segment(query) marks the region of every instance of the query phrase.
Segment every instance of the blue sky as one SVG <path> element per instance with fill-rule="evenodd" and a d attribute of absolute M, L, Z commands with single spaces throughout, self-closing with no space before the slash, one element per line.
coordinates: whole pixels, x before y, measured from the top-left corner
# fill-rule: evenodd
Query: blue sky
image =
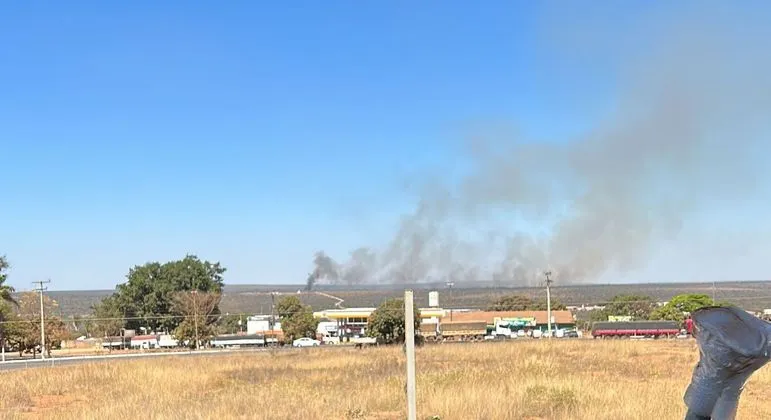
<path fill-rule="evenodd" d="M 168 2 L 163 3 L 25 3 L 6 6 L 0 21 L 0 153 L 4 177 L 0 222 L 0 251 L 12 262 L 10 284 L 27 290 L 33 280 L 51 277 L 53 289 L 111 288 L 123 280 L 130 266 L 148 261 L 181 258 L 187 252 L 228 266 L 227 283 L 302 283 L 315 250 L 322 249 L 341 258 L 358 245 L 384 243 L 395 228 L 400 214 L 411 209 L 415 199 L 401 185 L 429 168 L 449 167 L 459 158 L 458 143 L 472 127 L 510 125 L 532 137 L 553 141 L 577 135 L 615 105 L 616 73 L 626 51 L 609 39 L 591 62 L 556 43 L 545 19 L 561 23 L 559 9 L 548 10 L 531 2 L 486 2 L 482 8 L 464 2 L 389 2 L 376 5 L 357 2 L 227 2 Z M 643 13 L 665 15 L 666 10 L 642 11 L 640 2 L 623 10 L 617 7 L 598 14 L 612 31 L 632 26 Z M 626 47 L 645 48 L 644 39 L 630 35 Z M 569 18 L 579 22 L 592 12 L 577 8 Z"/>

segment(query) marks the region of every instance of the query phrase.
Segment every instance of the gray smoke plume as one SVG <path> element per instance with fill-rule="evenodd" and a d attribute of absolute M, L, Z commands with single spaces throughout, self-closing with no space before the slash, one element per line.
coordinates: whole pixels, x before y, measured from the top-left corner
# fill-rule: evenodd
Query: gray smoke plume
<path fill-rule="evenodd" d="M 655 39 L 663 41 L 640 57 L 624 60 L 619 79 L 619 98 L 612 113 L 578 138 L 537 141 L 525 137 L 500 134 L 474 136 L 468 144 L 468 174 L 459 182 L 430 183 L 414 213 L 405 217 L 390 243 L 362 269 L 349 274 L 358 281 L 409 283 L 430 279 L 455 280 L 484 279 L 507 284 L 538 285 L 544 270 L 550 270 L 561 284 L 596 281 L 608 272 L 625 273 L 643 267 L 659 245 L 677 237 L 689 217 L 716 206 L 729 207 L 769 192 L 769 177 L 762 171 L 770 143 L 767 136 L 771 111 L 771 55 L 767 54 L 769 30 L 746 27 L 740 21 L 730 22 L 730 15 L 694 13 L 655 25 Z M 632 44 L 620 47 L 634 49 Z"/>
<path fill-rule="evenodd" d="M 375 253 L 367 248 L 358 248 L 351 253 L 350 259 L 340 270 L 340 277 L 343 283 L 347 285 L 353 285 L 370 282 L 372 274 L 377 268 L 377 261 Z"/>
<path fill-rule="evenodd" d="M 334 284 L 339 280 L 338 266 L 333 259 L 326 255 L 323 251 L 320 251 L 315 254 L 314 261 L 314 269 L 309 275 L 306 281 L 306 290 L 311 291 L 318 280 L 325 280 Z"/>
<path fill-rule="evenodd" d="M 322 280 L 329 284 L 337 284 L 342 283 L 348 285 L 354 285 L 373 281 L 372 277 L 377 270 L 377 256 L 370 249 L 361 247 L 351 252 L 350 258 L 348 262 L 341 265 L 336 262 L 322 251 L 316 252 L 314 260 L 314 270 L 309 274 L 306 284 L 306 290 L 311 290 L 318 280 Z"/>

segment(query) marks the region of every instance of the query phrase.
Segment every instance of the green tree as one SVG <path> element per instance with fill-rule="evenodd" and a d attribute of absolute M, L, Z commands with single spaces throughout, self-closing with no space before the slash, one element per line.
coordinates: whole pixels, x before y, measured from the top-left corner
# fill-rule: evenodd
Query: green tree
<path fill-rule="evenodd" d="M 124 320 L 115 296 L 111 296 L 104 299 L 100 302 L 92 306 L 93 314 L 91 321 L 92 325 L 90 331 L 93 337 L 108 337 L 121 335 L 120 334 L 124 324 Z"/>
<path fill-rule="evenodd" d="M 608 316 L 631 316 L 633 320 L 646 320 L 650 318 L 651 314 L 656 308 L 656 303 L 650 296 L 629 294 L 631 295 L 618 295 L 612 298 L 603 311 L 606 320 Z"/>
<path fill-rule="evenodd" d="M 198 336 L 199 342 L 203 343 L 215 336 L 216 333 L 215 324 L 204 324 L 200 323 L 196 326 L 194 318 L 186 318 L 174 329 L 173 334 L 174 338 L 179 341 L 180 345 L 186 342 L 189 348 L 194 349 L 196 341 L 196 333 Z"/>
<path fill-rule="evenodd" d="M 545 311 L 548 307 L 546 298 L 542 298 L 536 301 L 526 296 L 517 294 L 513 294 L 509 295 L 505 295 L 493 300 L 487 307 L 487 311 Z M 551 310 L 567 310 L 566 306 L 556 299 L 552 297 L 551 302 Z"/>
<path fill-rule="evenodd" d="M 397 343 L 403 343 L 405 339 L 405 307 L 403 299 L 394 298 L 387 300 L 382 304 L 371 314 L 367 330 L 367 335 L 371 337 L 377 338 L 379 342 L 386 344 Z M 418 309 L 414 306 L 414 325 L 416 337 L 420 335 L 418 333 L 420 325 L 420 314 Z"/>
<path fill-rule="evenodd" d="M 311 307 L 307 305 L 303 305 L 297 296 L 287 296 L 280 299 L 275 307 L 279 317 L 286 342 L 289 343 L 298 338 L 307 337 L 315 338 L 318 320 L 314 318 Z"/>
<path fill-rule="evenodd" d="M 527 310 L 540 311 L 545 311 L 548 309 L 547 300 L 546 298 L 542 298 L 533 303 Z M 551 310 L 556 311 L 567 310 L 567 307 L 562 302 L 555 298 L 551 298 Z"/>
<path fill-rule="evenodd" d="M 182 322 L 181 318 L 171 316 L 174 294 L 178 292 L 196 290 L 200 292 L 221 293 L 223 285 L 223 273 L 227 270 L 219 264 L 202 261 L 194 255 L 187 255 L 184 259 L 163 263 L 153 262 L 131 268 L 127 276 L 127 282 L 119 285 L 112 297 L 119 313 L 126 318 L 125 327 L 131 329 L 144 327 L 157 331 L 172 331 Z M 219 314 L 219 308 L 215 307 L 212 314 Z"/>
<path fill-rule="evenodd" d="M 244 327 L 247 320 L 246 317 L 240 314 L 229 314 L 229 313 L 220 316 L 216 323 L 216 330 L 217 334 L 234 334 L 239 332 Z"/>
<path fill-rule="evenodd" d="M 602 321 L 607 321 L 608 317 L 607 313 L 603 310 L 599 309 L 593 309 L 589 311 L 588 312 L 588 317 L 591 322 Z"/>
<path fill-rule="evenodd" d="M 17 303 L 12 294 L 16 291 L 12 286 L 5 284 L 7 277 L 7 271 L 10 267 L 6 257 L 4 255 L 0 257 L 0 301 L 7 302 L 16 305 Z"/>
<path fill-rule="evenodd" d="M 89 316 L 73 315 L 70 323 L 72 330 L 73 335 L 77 337 L 82 336 L 91 337 L 94 332 L 95 327 L 93 317 Z"/>
<path fill-rule="evenodd" d="M 185 291 L 175 292 L 172 296 L 172 303 L 171 307 L 174 314 L 179 316 L 182 320 L 173 332 L 176 339 L 182 342 L 187 341 L 191 343 L 191 347 L 196 348 L 196 342 L 201 343 L 209 341 L 216 333 L 215 325 L 218 317 L 213 316 L 221 300 L 221 294 L 213 292 L 200 292 L 196 289 L 189 291 Z"/>
<path fill-rule="evenodd" d="M 710 306 L 716 306 L 711 297 L 705 294 L 682 294 L 673 297 L 667 304 L 653 311 L 650 318 L 656 320 L 660 319 L 669 320 L 682 321 L 685 317 L 685 313 L 690 313 L 700 308 Z"/>
<path fill-rule="evenodd" d="M 10 324 L 14 326 L 8 333 L 8 341 L 13 343 L 20 352 L 34 348 L 41 344 L 40 317 L 40 306 L 38 294 L 32 292 L 21 293 L 18 302 L 18 308 L 16 316 Z M 61 318 L 54 315 L 58 307 L 58 302 L 45 295 L 43 305 L 45 316 L 45 350 L 49 355 L 52 348 L 59 347 L 63 340 L 70 338 L 70 334 Z"/>
<path fill-rule="evenodd" d="M 5 284 L 7 277 L 7 271 L 10 266 L 6 258 L 3 254 L 0 258 L 0 302 L 4 307 L 7 304 L 17 307 L 18 303 L 13 296 L 15 290 L 12 286 Z M 6 325 L 4 321 L 8 320 L 7 316 L 11 314 L 10 309 L 12 308 L 8 307 L 3 310 L 0 310 L 0 346 L 5 345 L 5 333 Z"/>
<path fill-rule="evenodd" d="M 512 294 L 510 295 L 505 295 L 493 300 L 487 307 L 487 311 L 520 311 L 529 310 L 534 304 L 533 300 L 527 296 L 516 294 Z"/>
<path fill-rule="evenodd" d="M 653 320 L 666 320 L 682 322 L 685 318 L 685 314 L 679 310 L 675 307 L 670 305 L 665 305 L 654 310 L 651 314 L 650 319 Z"/>
<path fill-rule="evenodd" d="M 20 358 L 24 351 L 34 347 L 33 343 L 39 342 L 39 335 L 35 336 L 33 329 L 33 321 L 22 318 L 19 314 L 14 312 L 9 304 L 3 304 L 0 308 L 5 323 L 3 325 L 4 339 L 9 348 L 19 352 Z"/>
<path fill-rule="evenodd" d="M 715 305 L 715 303 L 711 297 L 705 294 L 684 294 L 673 297 L 667 304 L 673 306 L 681 311 L 690 313 L 700 308 Z"/>

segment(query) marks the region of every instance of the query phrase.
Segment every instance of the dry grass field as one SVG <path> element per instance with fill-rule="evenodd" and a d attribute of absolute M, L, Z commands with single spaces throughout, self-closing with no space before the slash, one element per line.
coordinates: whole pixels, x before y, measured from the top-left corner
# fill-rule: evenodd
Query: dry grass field
<path fill-rule="evenodd" d="M 400 347 L 361 349 L 341 348 L 283 352 L 242 353 L 216 357 L 117 361 L 6 372 L 0 384 L 2 418 L 104 419 L 109 418 L 190 419 L 405 419 L 404 356 Z M 646 419 L 675 420 L 684 417 L 682 396 L 697 356 L 695 341 L 602 341 L 584 340 L 524 341 L 517 342 L 427 346 L 417 350 L 419 419 Z M 771 371 L 766 367 L 754 375 L 744 392 L 738 419 L 771 419 Z"/>

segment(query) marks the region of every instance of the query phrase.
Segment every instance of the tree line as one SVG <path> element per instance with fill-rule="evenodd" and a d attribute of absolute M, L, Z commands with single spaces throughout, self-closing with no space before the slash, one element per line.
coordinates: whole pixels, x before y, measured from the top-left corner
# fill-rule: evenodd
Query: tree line
<path fill-rule="evenodd" d="M 493 300 L 487 307 L 487 311 L 546 311 L 548 307 L 546 298 L 535 300 L 523 295 L 515 294 L 505 295 Z M 566 306 L 557 299 L 551 299 L 551 310 L 567 310 Z"/>
<path fill-rule="evenodd" d="M 152 262 L 132 267 L 126 276 L 126 281 L 118 286 L 113 294 L 92 307 L 91 317 L 75 317 L 68 325 L 57 314 L 57 302 L 44 295 L 46 341 L 45 350 L 58 346 L 61 341 L 83 335 L 90 337 L 120 336 L 123 330 L 172 334 L 179 341 L 194 348 L 196 342 L 205 343 L 218 334 L 233 333 L 241 329 L 241 318 L 221 313 L 219 307 L 224 285 L 223 276 L 226 270 L 220 263 L 202 260 L 194 255 L 187 255 L 181 259 L 164 263 Z M 40 322 L 38 297 L 34 292 L 23 293 L 14 299 L 14 289 L 6 283 L 9 265 L 5 256 L 0 256 L 0 340 L 12 349 L 22 352 L 40 348 Z M 673 297 L 667 304 L 660 306 L 649 295 L 617 295 L 601 310 L 591 312 L 590 321 L 607 320 L 609 316 L 628 316 L 635 320 L 670 320 L 683 321 L 684 315 L 701 307 L 719 304 L 704 294 L 686 294 Z M 284 296 L 276 302 L 276 313 L 286 341 L 315 335 L 318 322 L 313 316 L 311 307 L 303 304 L 297 296 Z M 404 303 L 402 299 L 389 299 L 376 309 L 370 320 L 368 334 L 384 342 L 401 342 L 404 338 Z M 486 309 L 493 311 L 510 311 L 547 310 L 546 299 L 535 300 L 523 295 L 513 294 L 494 299 Z M 552 299 L 551 310 L 565 310 L 566 306 L 557 299 Z M 416 308 L 416 331 L 420 321 L 419 312 Z"/>
<path fill-rule="evenodd" d="M 7 272 L 10 267 L 7 259 L 4 255 L 0 257 L 0 345 L 10 348 L 22 354 L 29 351 L 36 352 L 48 349 L 50 355 L 50 348 L 68 337 L 68 329 L 60 317 L 52 316 L 45 319 L 45 343 L 41 347 L 40 303 L 38 294 L 31 292 L 22 293 L 18 297 L 14 297 L 15 289 L 6 283 L 7 279 Z M 46 313 L 55 314 L 57 309 L 57 303 L 44 295 L 43 300 L 43 306 Z"/>
<path fill-rule="evenodd" d="M 611 316 L 627 316 L 634 320 L 669 320 L 681 322 L 685 319 L 686 314 L 706 306 L 725 306 L 730 304 L 726 302 L 716 302 L 706 294 L 683 294 L 675 296 L 665 304 L 661 306 L 651 297 L 646 295 L 622 294 L 614 297 L 605 305 L 604 309 L 591 311 L 591 321 L 607 320 Z M 512 294 L 495 299 L 486 309 L 492 311 L 539 311 L 548 309 L 545 300 L 534 300 L 524 295 Z M 552 299 L 551 310 L 567 310 L 566 306 L 558 300 Z"/>
<path fill-rule="evenodd" d="M 718 306 L 726 306 L 730 303 L 714 301 L 710 296 L 703 294 L 683 294 L 674 296 L 666 304 L 659 306 L 654 299 L 648 295 L 616 295 L 603 309 L 593 314 L 593 320 L 607 320 L 609 316 L 629 316 L 633 320 L 666 320 L 683 322 L 687 315 L 703 307 Z"/>
<path fill-rule="evenodd" d="M 46 351 L 58 347 L 62 341 L 80 336 L 99 338 L 121 336 L 125 330 L 134 330 L 137 334 L 148 333 L 170 334 L 180 342 L 194 348 L 196 343 L 204 344 L 218 334 L 234 333 L 242 329 L 243 323 L 239 315 L 222 314 L 219 309 L 224 283 L 223 276 L 227 269 L 219 263 L 202 260 L 193 254 L 180 259 L 163 263 L 151 262 L 130 268 L 124 283 L 118 285 L 113 294 L 93 306 L 91 316 L 76 316 L 67 324 L 58 315 L 58 304 L 48 296 L 44 296 Z M 29 291 L 14 299 L 15 288 L 5 284 L 9 265 L 5 256 L 0 256 L 0 341 L 9 348 L 23 352 L 40 347 L 40 307 L 38 295 Z M 309 305 L 303 305 L 296 296 L 286 296 L 277 301 L 276 310 L 285 338 L 292 340 L 304 336 L 314 335 L 317 324 Z"/>

